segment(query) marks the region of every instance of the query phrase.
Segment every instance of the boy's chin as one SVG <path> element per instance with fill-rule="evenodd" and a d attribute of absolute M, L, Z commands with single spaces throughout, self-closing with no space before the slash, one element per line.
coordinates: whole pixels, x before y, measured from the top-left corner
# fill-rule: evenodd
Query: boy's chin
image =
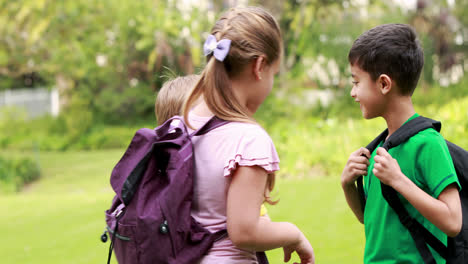
<path fill-rule="evenodd" d="M 368 120 L 376 118 L 377 116 L 369 114 L 370 113 L 362 112 L 362 115 L 364 119 Z"/>

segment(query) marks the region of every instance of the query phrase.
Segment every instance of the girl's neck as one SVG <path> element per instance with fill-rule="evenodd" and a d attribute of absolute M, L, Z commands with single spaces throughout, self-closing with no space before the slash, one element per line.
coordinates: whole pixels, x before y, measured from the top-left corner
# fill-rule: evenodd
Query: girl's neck
<path fill-rule="evenodd" d="M 410 96 L 402 96 L 394 99 L 388 107 L 389 110 L 382 116 L 386 121 L 389 133 L 389 137 L 392 134 L 408 120 L 412 116 L 415 114 L 415 110 L 413 106 L 412 101 Z"/>
<path fill-rule="evenodd" d="M 255 80 L 251 79 L 251 75 L 247 74 L 245 74 L 239 78 L 237 78 L 231 79 L 231 87 L 239 104 L 243 106 L 243 108 L 247 110 L 249 117 L 252 117 L 256 110 L 256 107 L 254 110 L 248 102 L 249 93 L 250 93 L 252 89 L 256 89 L 257 88 L 252 85 L 255 84 Z"/>

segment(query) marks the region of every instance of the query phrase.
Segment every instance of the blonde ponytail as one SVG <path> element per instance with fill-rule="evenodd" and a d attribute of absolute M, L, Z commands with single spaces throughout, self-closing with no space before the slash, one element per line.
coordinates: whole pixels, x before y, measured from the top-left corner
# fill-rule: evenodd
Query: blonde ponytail
<path fill-rule="evenodd" d="M 282 39 L 278 23 L 268 12 L 261 8 L 255 7 L 247 7 L 245 8 L 234 8 L 225 13 L 216 23 L 211 31 L 211 35 L 215 36 L 217 40 L 226 39 L 231 41 L 229 52 L 223 61 L 219 61 L 211 54 L 207 56 L 207 63 L 198 82 L 188 96 L 183 107 L 183 115 L 189 127 L 191 127 L 188 121 L 188 113 L 194 106 L 198 99 L 202 96 L 211 112 L 216 116 L 222 119 L 230 121 L 249 122 L 256 123 L 245 106 L 239 103 L 232 89 L 230 79 L 234 77 L 242 71 L 246 65 L 260 56 L 265 57 L 267 64 L 271 64 L 280 58 L 282 54 Z"/>

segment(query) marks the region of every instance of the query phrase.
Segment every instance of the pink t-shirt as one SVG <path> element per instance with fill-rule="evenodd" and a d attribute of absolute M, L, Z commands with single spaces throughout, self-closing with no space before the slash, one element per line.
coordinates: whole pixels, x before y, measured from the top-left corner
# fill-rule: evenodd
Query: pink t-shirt
<path fill-rule="evenodd" d="M 255 124 L 236 122 L 231 122 L 223 126 L 217 128 L 204 135 L 193 138 L 195 163 L 194 195 L 193 199 L 192 216 L 203 226 L 211 232 L 215 232 L 226 228 L 226 215 L 227 193 L 232 175 L 237 166 L 260 166 L 270 173 L 279 170 L 279 159 L 274 145 L 271 139 L 264 129 Z M 227 237 L 216 242 L 200 263 L 205 264 L 212 264 L 217 263 L 234 264 L 257 263 L 255 253 L 237 248 L 232 243 L 230 239 Z M 189 123 L 197 129 L 207 122 L 211 117 L 196 116 L 192 111 L 189 115 Z"/>

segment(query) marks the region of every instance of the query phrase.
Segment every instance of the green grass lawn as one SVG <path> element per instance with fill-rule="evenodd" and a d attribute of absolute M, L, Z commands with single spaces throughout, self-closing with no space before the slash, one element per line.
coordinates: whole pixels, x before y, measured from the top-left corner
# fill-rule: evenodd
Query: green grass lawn
<path fill-rule="evenodd" d="M 2 211 L 0 219 L 0 233 L 4 239 L 0 239 L 0 254 L 3 263 L 11 264 L 34 263 L 105 263 L 109 244 L 100 243 L 99 237 L 104 229 L 104 212 L 110 204 L 113 193 L 109 185 L 109 177 L 112 169 L 122 154 L 122 150 L 52 153 L 41 153 L 39 157 L 43 174 L 42 180 L 27 187 L 21 193 L 13 195 L 0 195 L 0 207 Z M 279 179 L 277 183 L 277 196 L 282 201 L 277 205 L 268 207 L 270 217 L 275 221 L 290 221 L 299 226 L 310 240 L 314 248 L 318 264 L 345 264 L 362 263 L 362 257 L 364 241 L 363 228 L 357 221 L 347 207 L 339 183 L 339 175 L 331 177 L 292 180 Z M 282 249 L 267 252 L 271 264 L 283 263 Z"/>

